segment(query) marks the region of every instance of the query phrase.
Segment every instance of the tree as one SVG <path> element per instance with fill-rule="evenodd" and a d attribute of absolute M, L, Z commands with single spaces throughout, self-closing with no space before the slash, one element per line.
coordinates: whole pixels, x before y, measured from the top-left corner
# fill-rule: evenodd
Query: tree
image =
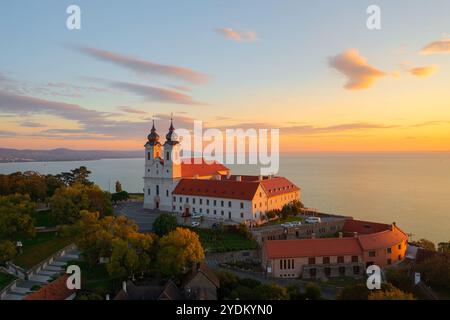
<path fill-rule="evenodd" d="M 311 282 L 310 282 L 306 285 L 305 290 L 304 297 L 309 300 L 318 300 L 322 299 L 321 289 L 318 284 Z"/>
<path fill-rule="evenodd" d="M 176 276 L 181 274 L 184 272 L 194 264 L 202 262 L 204 259 L 204 251 L 199 239 L 199 236 L 194 232 L 184 228 L 177 227 L 177 228 L 161 238 L 159 244 L 159 250 L 157 254 L 157 260 L 161 271 L 164 275 L 171 276 Z"/>
<path fill-rule="evenodd" d="M 356 283 L 358 284 L 353 284 L 345 286 L 343 290 L 339 293 L 338 298 L 340 300 L 367 300 L 370 292 L 365 283 Z"/>
<path fill-rule="evenodd" d="M 155 220 L 153 224 L 153 230 L 157 235 L 161 237 L 176 229 L 178 224 L 177 225 L 177 221 L 176 216 L 173 215 L 168 213 L 162 213 L 162 214 L 158 216 Z"/>
<path fill-rule="evenodd" d="M 74 169 L 69 172 L 62 172 L 62 173 L 55 176 L 67 186 L 70 186 L 75 184 L 78 183 L 85 185 L 91 185 L 93 184 L 88 178 L 91 173 L 85 166 L 81 166 L 81 167 Z"/>
<path fill-rule="evenodd" d="M 118 277 L 122 277 L 133 276 L 137 273 L 143 273 L 149 270 L 153 259 L 154 250 L 155 236 L 151 234 L 131 233 L 127 239 L 123 239 L 117 238 L 112 241 L 112 252 L 110 261 L 107 265 L 108 272 L 111 276 Z"/>
<path fill-rule="evenodd" d="M 394 286 L 401 289 L 402 290 L 410 292 L 413 290 L 413 278 L 411 274 L 409 269 L 402 267 L 397 266 L 397 267 L 390 268 L 386 269 L 386 276 L 388 281 Z"/>
<path fill-rule="evenodd" d="M 91 266 L 98 262 L 99 258 L 102 257 L 110 258 L 113 251 L 113 243 L 115 239 L 128 240 L 133 234 L 137 232 L 138 228 L 134 221 L 130 220 L 123 216 L 108 216 L 101 219 L 99 213 L 84 210 L 80 212 L 80 219 L 74 226 L 67 228 L 66 232 L 70 232 L 77 235 L 76 243 L 86 260 Z M 116 242 L 116 255 L 120 250 L 120 244 Z"/>
<path fill-rule="evenodd" d="M 36 212 L 34 203 L 33 203 L 28 195 L 24 195 L 14 194 L 16 195 L 0 196 L 0 239 L 8 239 L 15 238 L 19 236 L 26 236 L 31 237 L 35 235 L 34 222 L 34 216 Z"/>
<path fill-rule="evenodd" d="M 415 300 L 414 296 L 410 293 L 407 293 L 395 287 L 385 290 L 375 290 L 370 293 L 368 297 L 368 300 Z"/>
<path fill-rule="evenodd" d="M 432 287 L 443 288 L 450 289 L 450 256 L 443 254 L 436 254 L 421 262 L 416 265 L 416 271 L 421 273 L 424 281 L 428 285 Z"/>
<path fill-rule="evenodd" d="M 256 299 L 259 300 L 288 300 L 289 296 L 286 288 L 280 286 L 276 284 L 261 284 L 252 291 L 254 297 L 256 293 Z"/>
<path fill-rule="evenodd" d="M 81 210 L 87 210 L 93 212 L 99 212 L 101 216 L 112 215 L 112 208 L 111 197 L 108 192 L 103 192 L 97 185 L 84 185 L 80 183 L 76 183 L 76 184 L 58 189 L 50 200 L 50 206 L 51 208 L 50 217 L 54 223 L 63 224 L 74 223 L 79 219 Z"/>
<path fill-rule="evenodd" d="M 115 189 L 116 193 L 119 193 L 123 191 L 122 186 L 120 182 L 121 181 L 116 181 L 115 185 Z"/>
<path fill-rule="evenodd" d="M 6 240 L 0 240 L 0 265 L 4 264 L 6 262 L 11 260 L 16 254 L 16 248 L 13 242 Z"/>
<path fill-rule="evenodd" d="M 420 239 L 419 241 L 411 242 L 411 245 L 415 246 L 428 250 L 432 251 L 436 251 L 436 247 L 434 243 L 432 241 L 425 239 Z"/>
<path fill-rule="evenodd" d="M 112 194 L 111 199 L 115 204 L 120 201 L 125 201 L 129 199 L 129 195 L 128 192 L 124 191 L 123 191 L 116 193 Z"/>

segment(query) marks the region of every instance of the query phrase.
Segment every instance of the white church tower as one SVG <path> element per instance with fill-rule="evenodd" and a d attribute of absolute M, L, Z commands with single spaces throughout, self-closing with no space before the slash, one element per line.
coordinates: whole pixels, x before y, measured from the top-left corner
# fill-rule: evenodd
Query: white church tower
<path fill-rule="evenodd" d="M 148 136 L 148 141 L 145 145 L 145 164 L 144 187 L 144 208 L 155 209 L 172 212 L 173 210 L 173 203 L 172 192 L 178 182 L 181 178 L 180 144 L 174 128 L 172 118 L 169 130 L 166 136 L 166 141 L 163 146 L 159 141 L 160 137 L 156 131 L 153 120 L 153 125 L 150 133 Z"/>

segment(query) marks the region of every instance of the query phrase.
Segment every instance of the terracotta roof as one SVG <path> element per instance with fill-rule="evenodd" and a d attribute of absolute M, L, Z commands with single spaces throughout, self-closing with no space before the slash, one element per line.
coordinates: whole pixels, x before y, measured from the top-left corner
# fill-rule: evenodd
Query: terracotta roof
<path fill-rule="evenodd" d="M 196 158 L 192 158 L 191 160 L 183 159 L 181 166 L 181 173 L 182 177 L 194 177 L 195 175 L 202 176 L 207 176 L 219 174 L 224 174 L 230 170 L 230 169 L 223 165 L 215 161 L 214 162 L 206 161 L 204 159 L 196 160 Z"/>
<path fill-rule="evenodd" d="M 282 177 L 272 177 L 274 178 L 266 179 L 261 181 L 261 184 L 263 188 L 266 192 L 269 197 L 275 196 L 286 193 L 291 192 L 298 191 L 299 189 L 298 187 L 286 178 Z"/>
<path fill-rule="evenodd" d="M 208 267 L 203 263 L 201 263 L 197 268 L 196 270 L 192 270 L 188 273 L 183 281 L 183 286 L 189 286 L 189 283 L 200 273 L 204 275 L 216 288 L 220 288 L 220 281 L 219 279 L 212 269 Z"/>
<path fill-rule="evenodd" d="M 381 232 L 386 230 L 390 230 L 391 226 L 391 225 L 387 224 L 371 222 L 351 219 L 347 219 L 343 227 L 343 232 L 352 232 L 350 233 L 356 232 L 359 234 L 368 234 Z"/>
<path fill-rule="evenodd" d="M 180 195 L 200 196 L 233 199 L 248 200 L 252 200 L 260 184 L 256 182 L 244 182 L 234 181 L 194 179 L 181 179 L 173 191 L 173 194 Z"/>
<path fill-rule="evenodd" d="M 394 226 L 392 230 L 386 230 L 381 232 L 363 235 L 358 236 L 357 238 L 360 243 L 361 247 L 366 251 L 367 250 L 380 249 L 392 247 L 408 239 L 408 237 L 403 231 L 398 228 Z"/>
<path fill-rule="evenodd" d="M 328 256 L 351 255 L 362 255 L 362 250 L 358 242 L 357 238 L 351 237 L 346 238 L 326 238 L 297 240 L 274 240 L 266 241 L 264 244 L 268 259 L 296 257 L 311 257 Z"/>
<path fill-rule="evenodd" d="M 113 300 L 182 300 L 183 297 L 177 286 L 170 280 L 163 286 L 157 285 L 136 285 L 131 281 L 127 281 L 126 286 L 126 292 L 122 288 Z"/>
<path fill-rule="evenodd" d="M 24 300 L 64 300 L 66 299 L 76 292 L 76 290 L 71 290 L 67 288 L 66 282 L 68 278 L 68 275 L 63 275 L 50 283 L 41 288 L 37 291 L 30 294 L 26 296 Z"/>

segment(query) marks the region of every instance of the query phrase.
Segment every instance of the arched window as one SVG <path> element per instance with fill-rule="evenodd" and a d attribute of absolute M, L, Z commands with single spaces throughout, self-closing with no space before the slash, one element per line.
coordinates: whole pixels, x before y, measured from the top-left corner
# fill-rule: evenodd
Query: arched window
<path fill-rule="evenodd" d="M 170 152 L 167 151 L 166 154 L 166 160 L 170 160 Z"/>

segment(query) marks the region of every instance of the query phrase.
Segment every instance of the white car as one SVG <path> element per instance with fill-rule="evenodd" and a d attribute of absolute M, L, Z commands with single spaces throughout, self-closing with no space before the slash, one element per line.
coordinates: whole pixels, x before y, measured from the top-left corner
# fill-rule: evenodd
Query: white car
<path fill-rule="evenodd" d="M 319 217 L 307 217 L 305 220 L 305 222 L 310 224 L 321 223 L 321 218 Z"/>
<path fill-rule="evenodd" d="M 191 224 L 192 227 L 196 227 L 200 225 L 200 223 L 196 221 L 192 221 Z"/>
<path fill-rule="evenodd" d="M 291 226 L 295 227 L 300 226 L 303 224 L 299 221 L 293 221 L 289 223 L 291 224 Z"/>
<path fill-rule="evenodd" d="M 198 219 L 202 217 L 202 214 L 197 213 L 193 213 L 195 214 L 192 214 L 191 218 L 194 219 Z"/>
<path fill-rule="evenodd" d="M 285 228 L 289 228 L 295 226 L 290 222 L 286 222 L 280 225 Z"/>

